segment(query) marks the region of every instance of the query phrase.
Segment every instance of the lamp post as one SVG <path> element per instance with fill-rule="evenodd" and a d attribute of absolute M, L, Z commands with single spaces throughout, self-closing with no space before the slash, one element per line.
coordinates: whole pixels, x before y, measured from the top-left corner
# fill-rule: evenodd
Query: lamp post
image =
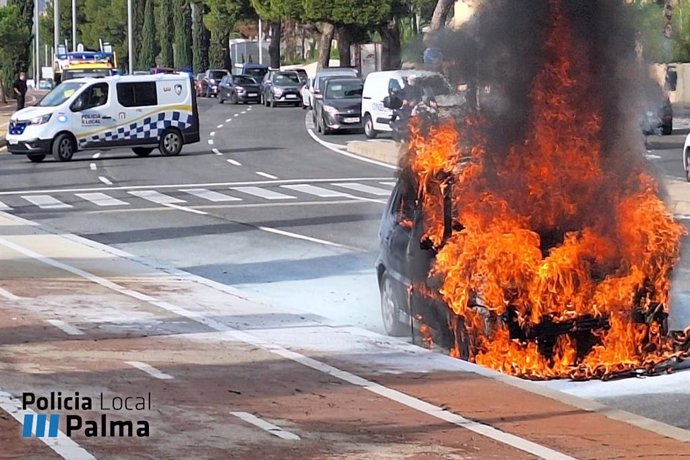
<path fill-rule="evenodd" d="M 128 32 L 128 69 L 130 76 L 133 71 L 133 41 L 132 10 L 132 0 L 127 0 L 127 16 L 128 26 L 127 24 Z"/>
<path fill-rule="evenodd" d="M 258 23 L 259 31 L 258 29 L 259 50 L 259 64 L 263 64 L 263 36 L 262 25 L 262 21 L 260 18 Z"/>
<path fill-rule="evenodd" d="M 35 73 L 34 71 L 35 88 L 38 89 L 40 77 L 40 50 L 39 31 L 40 27 L 39 20 L 39 1 L 35 0 L 34 8 L 35 12 L 35 21 L 34 19 L 35 27 L 35 54 L 34 63 Z"/>
<path fill-rule="evenodd" d="M 54 54 L 57 54 L 57 51 L 60 40 L 59 21 L 60 23 L 59 4 L 59 0 L 53 0 L 53 11 L 54 19 L 53 23 L 54 31 L 54 41 L 53 46 Z"/>
<path fill-rule="evenodd" d="M 76 0 L 72 0 L 72 45 L 73 51 L 77 51 L 77 17 Z"/>

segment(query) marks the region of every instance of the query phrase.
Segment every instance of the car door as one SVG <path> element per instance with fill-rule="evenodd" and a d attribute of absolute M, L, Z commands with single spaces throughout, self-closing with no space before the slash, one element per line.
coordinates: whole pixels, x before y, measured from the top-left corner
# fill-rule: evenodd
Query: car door
<path fill-rule="evenodd" d="M 69 109 L 76 115 L 74 122 L 77 126 L 75 126 L 74 132 L 80 141 L 80 147 L 85 148 L 100 147 L 108 144 L 110 140 L 108 134 L 115 126 L 117 122 L 112 113 L 111 105 L 114 96 L 110 90 L 110 85 L 106 82 L 99 82 L 93 84 L 86 88 L 72 104 Z"/>
<path fill-rule="evenodd" d="M 388 207 L 380 229 L 381 244 L 385 255 L 384 260 L 386 269 L 398 288 L 401 305 L 408 305 L 401 301 L 406 298 L 402 294 L 406 291 L 410 284 L 408 252 L 412 236 L 412 229 L 414 213 L 414 200 L 405 197 L 399 181 L 391 194 L 391 201 Z"/>

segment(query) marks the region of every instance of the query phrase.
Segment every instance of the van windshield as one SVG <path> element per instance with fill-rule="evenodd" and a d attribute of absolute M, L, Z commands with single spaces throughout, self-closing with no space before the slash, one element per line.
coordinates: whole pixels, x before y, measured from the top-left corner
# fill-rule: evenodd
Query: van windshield
<path fill-rule="evenodd" d="M 249 69 L 245 69 L 245 74 L 250 76 L 256 79 L 257 81 L 262 80 L 265 75 L 268 71 L 268 69 L 266 68 L 247 68 Z"/>
<path fill-rule="evenodd" d="M 84 82 L 73 82 L 70 81 L 62 83 L 56 87 L 43 98 L 38 104 L 38 106 L 51 107 L 60 105 L 71 97 L 78 89 L 84 85 Z"/>

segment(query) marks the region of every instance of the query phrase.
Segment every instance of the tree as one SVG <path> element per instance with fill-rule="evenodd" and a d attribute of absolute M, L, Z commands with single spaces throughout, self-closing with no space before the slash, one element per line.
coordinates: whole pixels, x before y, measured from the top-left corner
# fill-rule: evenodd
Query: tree
<path fill-rule="evenodd" d="M 174 65 L 176 69 L 192 68 L 192 27 L 191 6 L 188 0 L 172 0 L 173 10 L 174 36 Z"/>
<path fill-rule="evenodd" d="M 209 56 L 210 66 L 216 68 L 222 68 L 230 70 L 232 66 L 229 49 L 229 41 L 230 35 L 236 23 L 243 15 L 248 14 L 248 4 L 244 2 L 232 0 L 205 0 L 209 7 L 209 12 L 203 18 L 204 24 L 211 34 L 209 52 Z"/>
<path fill-rule="evenodd" d="M 127 0 L 85 0 L 82 2 L 84 17 L 78 36 L 78 42 L 82 42 L 87 49 L 99 49 L 99 40 L 111 43 L 116 53 L 119 63 L 123 64 L 128 62 L 127 21 Z"/>
<path fill-rule="evenodd" d="M 71 2 L 64 0 L 58 1 L 59 13 L 59 24 L 60 28 L 59 35 L 60 43 L 64 44 L 67 39 L 71 44 Z M 41 28 L 40 33 L 42 37 L 52 43 L 53 38 L 54 14 L 53 0 L 49 0 L 46 5 L 46 15 L 40 19 Z M 78 29 L 80 29 L 86 21 L 82 2 L 77 2 L 77 19 Z M 78 30 L 79 36 L 81 36 L 80 30 Z"/>
<path fill-rule="evenodd" d="M 433 32 L 442 29 L 445 25 L 451 10 L 454 5 L 454 0 L 438 0 L 432 16 L 429 30 Z"/>
<path fill-rule="evenodd" d="M 251 4 L 261 18 L 270 22 L 270 34 L 271 40 L 269 45 L 270 67 L 279 68 L 281 64 L 281 56 L 280 52 L 281 48 L 282 21 L 290 19 L 302 19 L 304 11 L 304 6 L 301 0 L 251 0 Z"/>
<path fill-rule="evenodd" d="M 203 18 L 208 12 L 208 6 L 204 3 L 198 1 L 191 4 L 193 16 L 192 25 L 192 38 L 193 66 L 194 72 L 199 72 L 209 68 L 209 49 L 210 33 L 204 24 Z"/>
<path fill-rule="evenodd" d="M 156 30 L 154 12 L 154 0 L 145 0 L 144 18 L 141 41 L 139 48 L 139 53 L 135 55 L 136 59 L 136 66 L 138 69 L 145 70 L 155 67 L 155 59 L 159 52 L 160 48 L 156 39 Z"/>
<path fill-rule="evenodd" d="M 19 27 L 26 26 L 30 32 L 28 37 L 24 37 L 24 46 L 15 50 L 17 53 L 17 59 L 13 68 L 11 69 L 14 74 L 22 70 L 27 70 L 32 60 L 32 36 L 34 13 L 34 0 L 7 0 L 7 6 L 16 6 L 18 13 L 18 22 L 15 24 Z"/>
<path fill-rule="evenodd" d="M 173 22 L 173 13 L 168 0 L 157 0 L 153 7 L 156 14 L 156 20 L 157 36 L 160 47 L 160 51 L 157 64 L 162 67 L 172 67 L 174 58 L 173 53 L 174 30 L 172 26 Z"/>
<path fill-rule="evenodd" d="M 26 49 L 26 45 L 31 39 L 31 33 L 30 29 L 22 17 L 20 8 L 16 5 L 8 5 L 0 8 L 0 88 L 2 91 L 2 98 L 3 102 L 7 102 L 6 91 L 10 87 L 22 65 L 21 59 L 22 53 Z"/>
<path fill-rule="evenodd" d="M 135 67 L 139 61 L 139 56 L 143 48 L 143 29 L 145 20 L 147 16 L 145 11 L 147 0 L 132 0 L 132 17 L 133 39 L 133 50 L 135 58 Z"/>

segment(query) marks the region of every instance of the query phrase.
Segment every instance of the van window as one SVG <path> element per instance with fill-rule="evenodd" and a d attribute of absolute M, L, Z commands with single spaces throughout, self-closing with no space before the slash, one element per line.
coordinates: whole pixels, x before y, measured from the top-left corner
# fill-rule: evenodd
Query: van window
<path fill-rule="evenodd" d="M 74 93 L 85 83 L 81 82 L 73 82 L 64 82 L 57 86 L 38 103 L 39 106 L 48 107 L 58 106 L 74 95 Z"/>
<path fill-rule="evenodd" d="M 157 97 L 156 82 L 129 82 L 127 83 L 117 83 L 116 87 L 118 100 L 121 105 L 125 107 L 130 107 L 153 106 L 158 104 Z"/>
<path fill-rule="evenodd" d="M 73 103 L 70 108 L 73 112 L 77 112 L 98 107 L 106 104 L 108 99 L 108 91 L 109 87 L 107 83 L 97 83 L 86 88 Z"/>
<path fill-rule="evenodd" d="M 402 89 L 398 80 L 394 78 L 390 78 L 392 79 L 389 79 L 388 88 L 389 94 L 400 91 Z"/>

